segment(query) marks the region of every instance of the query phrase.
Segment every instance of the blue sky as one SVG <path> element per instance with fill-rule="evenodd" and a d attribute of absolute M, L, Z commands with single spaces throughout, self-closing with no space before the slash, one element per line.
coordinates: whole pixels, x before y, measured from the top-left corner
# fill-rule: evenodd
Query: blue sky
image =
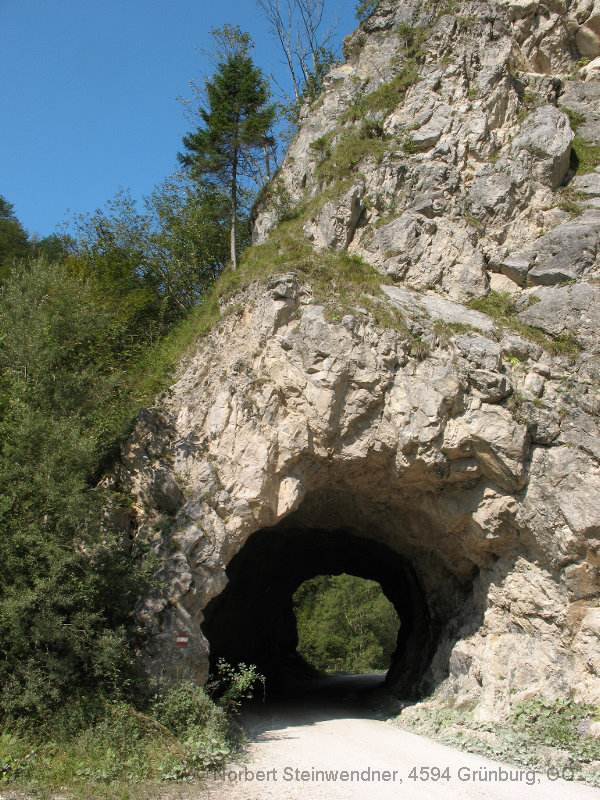
<path fill-rule="evenodd" d="M 49 235 L 64 218 L 68 209 L 80 214 L 98 209 L 123 186 L 139 199 L 177 168 L 176 155 L 181 148 L 181 137 L 193 126 L 184 116 L 180 97 L 190 97 L 189 80 L 212 71 L 211 64 L 197 49 L 210 45 L 209 29 L 229 22 L 249 31 L 255 41 L 254 59 L 266 73 L 283 69 L 280 55 L 253 0 L 230 0 L 227 4 L 212 0 L 0 0 L 0 194 L 15 206 L 15 212 L 30 234 Z M 340 17 L 339 33 L 344 36 L 355 27 L 353 0 L 328 0 L 330 18 Z"/>

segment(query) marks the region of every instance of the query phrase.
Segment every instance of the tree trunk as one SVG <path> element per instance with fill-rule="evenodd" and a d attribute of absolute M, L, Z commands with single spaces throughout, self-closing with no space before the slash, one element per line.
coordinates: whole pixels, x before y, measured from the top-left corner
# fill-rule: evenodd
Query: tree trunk
<path fill-rule="evenodd" d="M 234 154 L 232 173 L 231 204 L 231 263 L 233 271 L 237 269 L 236 236 L 237 206 L 237 150 Z"/>

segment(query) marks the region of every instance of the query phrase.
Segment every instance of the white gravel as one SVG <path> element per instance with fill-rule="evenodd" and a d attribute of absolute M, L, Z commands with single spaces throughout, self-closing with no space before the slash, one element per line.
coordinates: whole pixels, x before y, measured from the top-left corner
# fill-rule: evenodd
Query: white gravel
<path fill-rule="evenodd" d="M 330 703 L 317 696 L 292 701 L 254 706 L 245 713 L 243 722 L 251 741 L 246 762 L 233 764 L 227 770 L 210 778 L 203 796 L 215 800 L 291 800 L 295 798 L 361 800 L 382 800 L 444 798 L 466 800 L 485 798 L 496 800 L 559 800 L 600 799 L 600 790 L 530 770 L 497 762 L 448 747 L 400 729 L 387 722 L 364 718 L 356 703 Z"/>

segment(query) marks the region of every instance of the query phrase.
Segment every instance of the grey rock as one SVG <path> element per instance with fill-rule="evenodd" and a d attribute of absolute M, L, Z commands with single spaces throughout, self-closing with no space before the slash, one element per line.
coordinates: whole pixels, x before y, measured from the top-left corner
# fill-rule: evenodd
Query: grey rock
<path fill-rule="evenodd" d="M 345 249 L 351 241 L 357 224 L 365 208 L 363 201 L 364 186 L 355 186 L 347 192 L 339 202 L 327 201 L 317 216 L 310 219 L 305 223 L 304 230 L 317 249 Z"/>
<path fill-rule="evenodd" d="M 418 151 L 425 151 L 430 149 L 436 145 L 443 133 L 447 130 L 451 123 L 452 113 L 450 107 L 445 104 L 439 104 L 435 106 L 431 116 L 428 121 L 416 130 L 411 133 L 411 138 Z"/>
<path fill-rule="evenodd" d="M 484 214 L 493 215 L 500 214 L 508 218 L 514 209 L 516 200 L 515 185 L 511 177 L 504 173 L 492 173 L 479 177 L 474 181 L 469 194 L 470 207 L 473 214 L 478 217 Z"/>
<path fill-rule="evenodd" d="M 501 360 L 501 349 L 498 344 L 484 337 L 473 335 L 459 335 L 455 339 L 457 346 L 465 357 L 479 368 L 488 370 L 499 371 Z"/>
<path fill-rule="evenodd" d="M 597 257 L 600 250 L 600 216 L 597 211 L 589 210 L 580 217 L 559 225 L 532 243 L 528 251 L 510 255 L 501 262 L 502 272 L 520 285 L 525 286 L 528 281 L 536 285 L 553 285 L 595 273 L 597 269 Z"/>
<path fill-rule="evenodd" d="M 592 11 L 584 22 L 578 29 L 576 33 L 575 40 L 579 52 L 584 56 L 591 58 L 595 58 L 600 56 L 600 3 L 596 1 L 593 5 Z"/>
<path fill-rule="evenodd" d="M 600 324 L 600 288 L 595 285 L 586 283 L 577 283 L 571 286 L 559 287 L 542 287 L 535 290 L 535 295 L 540 301 L 519 314 L 518 317 L 521 322 L 539 328 L 554 338 L 571 335 L 582 345 L 594 353 L 600 352 L 600 342 L 597 335 Z"/>
<path fill-rule="evenodd" d="M 542 396 L 544 388 L 544 381 L 542 377 L 535 372 L 531 372 L 526 375 L 524 382 L 524 388 L 527 393 L 537 398 Z"/>
<path fill-rule="evenodd" d="M 524 362 L 531 358 L 538 361 L 542 355 L 542 348 L 538 345 L 523 338 L 515 334 L 505 333 L 502 338 L 500 343 L 503 353 L 509 357 L 515 357 L 520 361 Z"/>
<path fill-rule="evenodd" d="M 518 253 L 509 256 L 502 260 L 501 265 L 502 273 L 520 286 L 525 286 L 529 272 L 534 261 L 534 254 L 522 254 Z"/>
<path fill-rule="evenodd" d="M 543 285 L 551 285 L 596 272 L 597 266 L 597 257 L 600 247 L 600 216 L 595 212 L 590 212 L 575 220 L 559 226 L 544 236 L 536 243 L 534 251 L 535 259 L 534 265 L 527 275 L 534 284 Z"/>
<path fill-rule="evenodd" d="M 417 293 L 400 287 L 383 285 L 382 289 L 396 307 L 402 310 L 426 317 L 433 320 L 440 320 L 447 323 L 455 323 L 467 325 L 491 335 L 496 335 L 496 328 L 491 318 L 483 313 L 476 311 L 442 297 L 432 292 Z"/>
<path fill-rule="evenodd" d="M 595 142 L 600 142 L 600 82 L 585 83 L 578 81 L 566 81 L 563 85 L 563 93 L 560 100 L 563 106 L 578 113 L 584 118 L 577 131 L 577 135 L 588 141 Z"/>
<path fill-rule="evenodd" d="M 551 445 L 558 437 L 560 433 L 560 425 L 556 414 L 549 409 L 540 407 L 528 402 L 525 402 L 522 411 L 522 416 L 526 422 L 533 444 L 547 445 Z"/>
<path fill-rule="evenodd" d="M 580 75 L 587 81 L 600 81 L 600 56 L 598 56 L 589 63 L 582 68 Z"/>
<path fill-rule="evenodd" d="M 468 454 L 473 454 L 479 463 L 483 473 L 509 491 L 515 491 L 523 488 L 525 481 L 524 462 L 528 452 L 529 440 L 527 430 L 524 426 L 517 423 L 506 409 L 494 406 L 486 405 L 480 409 L 450 420 L 445 430 L 442 451 L 450 458 L 463 457 Z"/>
<path fill-rule="evenodd" d="M 580 192 L 587 197 L 600 197 L 600 171 L 598 169 L 594 172 L 576 177 L 573 182 L 573 186 L 576 191 Z"/>
<path fill-rule="evenodd" d="M 600 703 L 600 568 L 596 551 L 600 542 L 600 433 L 596 421 L 600 375 L 598 257 L 599 202 L 595 174 L 576 177 L 572 185 L 586 194 L 587 209 L 575 220 L 559 207 L 557 188 L 567 178 L 573 131 L 557 104 L 585 115 L 577 134 L 594 143 L 600 138 L 600 85 L 576 70 L 577 42 L 592 47 L 597 9 L 594 0 L 513 0 L 465 9 L 470 22 L 416 0 L 380 0 L 371 16 L 344 44 L 350 60 L 331 69 L 317 102 L 302 105 L 297 132 L 269 190 L 253 215 L 254 241 L 263 242 L 286 210 L 298 206 L 297 232 L 320 250 L 348 250 L 378 270 L 387 284 L 380 295 L 371 280 L 330 298 L 315 293 L 307 270 L 252 282 L 234 298 L 222 299 L 222 317 L 182 361 L 171 390 L 138 420 L 115 474 L 132 498 L 136 524 L 129 532 L 147 539 L 159 559 L 166 587 L 140 603 L 137 620 L 145 638 L 141 661 L 151 675 L 205 680 L 208 670 L 210 617 L 232 574 L 232 560 L 260 530 L 275 529 L 283 547 L 270 587 L 298 565 L 287 548 L 289 532 L 319 531 L 318 544 L 342 529 L 386 547 L 407 566 L 397 585 L 417 585 L 414 637 L 393 665 L 389 683 L 398 693 L 435 694 L 475 708 L 476 720 L 499 720 L 517 702 L 537 695 Z M 397 96 L 387 92 L 406 60 L 406 30 L 427 27 L 426 59 L 417 59 L 415 81 Z M 338 181 L 326 181 L 319 166 L 326 152 L 310 145 L 320 138 L 354 147 L 352 168 Z M 571 358 L 547 352 L 518 334 L 519 324 L 533 325 L 552 336 L 571 335 L 584 350 Z M 496 321 L 467 305 L 490 289 L 509 292 L 520 318 Z M 231 642 L 258 639 L 262 622 L 239 627 Z M 395 108 L 373 103 L 365 118 L 354 119 L 383 89 Z M 190 649 L 173 647 L 174 633 L 189 629 Z M 247 579 L 250 593 L 262 582 L 263 564 Z M 541 104 L 522 122 L 523 100 Z M 277 629 L 270 638 L 282 644 L 290 637 Z"/>
<path fill-rule="evenodd" d="M 183 493 L 170 473 L 163 469 L 159 469 L 154 474 L 152 485 L 151 494 L 152 498 L 158 507 L 170 514 L 174 514 L 184 501 Z"/>
<path fill-rule="evenodd" d="M 535 176 L 543 183 L 555 189 L 561 184 L 569 168 L 570 153 L 574 135 L 571 129 L 567 115 L 550 105 L 539 108 L 527 117 L 518 136 L 513 140 L 512 150 L 516 158 L 519 150 L 528 152 L 533 159 Z"/>
<path fill-rule="evenodd" d="M 493 403 L 499 402 L 507 397 L 511 393 L 512 388 L 506 376 L 494 371 L 482 369 L 476 369 L 469 372 L 468 377 L 470 383 L 479 394 L 484 402 Z"/>

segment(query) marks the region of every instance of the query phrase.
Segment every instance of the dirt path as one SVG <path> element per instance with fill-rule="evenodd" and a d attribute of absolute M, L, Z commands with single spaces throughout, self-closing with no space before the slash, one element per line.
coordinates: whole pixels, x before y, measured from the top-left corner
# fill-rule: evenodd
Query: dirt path
<path fill-rule="evenodd" d="M 291 800 L 298 798 L 325 800 L 388 800 L 400 798 L 439 798 L 507 800 L 534 798 L 538 800 L 571 800 L 600 799 L 600 790 L 559 779 L 551 780 L 545 774 L 500 764 L 481 757 L 465 753 L 399 729 L 388 723 L 368 718 L 353 699 L 358 676 L 348 679 L 334 679 L 313 695 L 292 701 L 255 706 L 244 713 L 243 723 L 251 742 L 246 763 L 237 764 L 209 779 L 207 796 L 212 800 Z M 376 680 L 360 676 L 361 686 Z M 332 685 L 338 690 L 339 699 L 331 696 Z"/>

